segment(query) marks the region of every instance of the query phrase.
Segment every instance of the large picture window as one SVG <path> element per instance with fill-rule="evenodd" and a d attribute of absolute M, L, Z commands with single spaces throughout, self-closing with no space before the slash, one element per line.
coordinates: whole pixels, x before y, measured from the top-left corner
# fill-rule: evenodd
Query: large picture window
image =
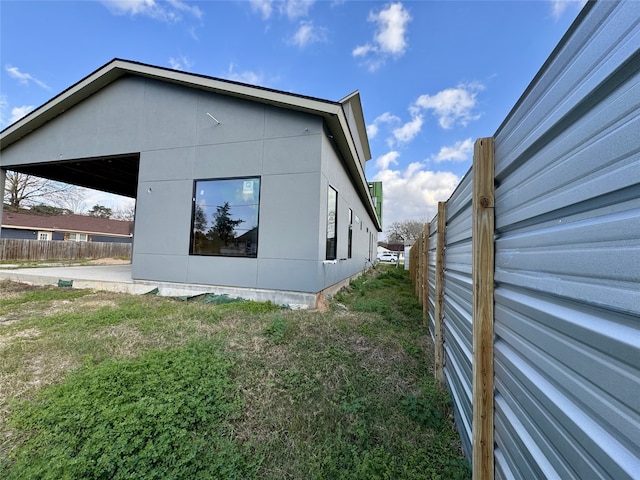
<path fill-rule="evenodd" d="M 327 217 L 326 255 L 326 260 L 335 260 L 337 257 L 337 212 L 337 191 L 331 187 L 329 187 L 328 192 Z"/>
<path fill-rule="evenodd" d="M 198 255 L 212 255 L 242 257 L 257 257 L 258 223 L 260 184 L 260 177 L 248 178 L 219 179 L 209 180 L 196 180 L 193 199 L 192 228 L 190 253 Z"/>

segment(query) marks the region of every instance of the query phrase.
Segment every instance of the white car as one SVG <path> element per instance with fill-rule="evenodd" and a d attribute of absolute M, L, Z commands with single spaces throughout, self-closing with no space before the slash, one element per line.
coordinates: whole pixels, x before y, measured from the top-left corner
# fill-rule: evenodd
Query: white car
<path fill-rule="evenodd" d="M 395 264 L 399 261 L 396 254 L 388 253 L 384 253 L 377 256 L 378 261 L 382 263 L 390 263 Z"/>

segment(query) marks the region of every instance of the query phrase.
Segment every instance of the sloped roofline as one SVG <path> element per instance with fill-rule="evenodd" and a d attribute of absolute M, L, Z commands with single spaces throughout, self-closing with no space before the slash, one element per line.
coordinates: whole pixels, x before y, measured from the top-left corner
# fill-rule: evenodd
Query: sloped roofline
<path fill-rule="evenodd" d="M 95 235 L 112 236 L 127 238 L 132 237 L 132 228 L 133 222 L 111 219 L 106 219 L 75 214 L 65 215 L 57 215 L 47 216 L 5 211 L 2 216 L 2 229 L 7 228 L 25 230 L 44 230 L 64 232 L 71 232 L 86 233 Z"/>
<path fill-rule="evenodd" d="M 371 157 L 359 92 L 354 92 L 338 102 L 207 76 L 121 59 L 115 58 L 0 132 L 0 151 L 6 148 L 67 110 L 123 76 L 132 75 L 174 83 L 189 87 L 236 97 L 270 105 L 317 115 L 323 117 L 333 135 L 337 145 L 347 163 L 347 167 L 353 177 L 356 187 L 379 231 L 381 226 L 370 196 L 363 166 Z M 351 131 L 343 108 L 349 103 L 355 116 L 357 128 L 356 132 Z M 362 145 L 362 150 L 366 158 L 359 159 L 356 141 Z"/>

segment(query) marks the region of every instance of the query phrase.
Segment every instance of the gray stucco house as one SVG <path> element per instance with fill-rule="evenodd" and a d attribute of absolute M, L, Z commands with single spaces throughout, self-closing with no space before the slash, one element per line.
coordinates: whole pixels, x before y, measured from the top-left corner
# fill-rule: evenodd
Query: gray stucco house
<path fill-rule="evenodd" d="M 315 305 L 316 296 L 362 271 L 376 258 L 377 234 L 381 229 L 365 176 L 365 162 L 371 158 L 359 92 L 335 102 L 118 59 L 114 59 L 0 133 L 0 181 L 3 185 L 7 169 L 136 198 L 136 215 L 132 261 L 133 280 L 160 282 L 164 285 L 200 285 L 209 290 L 260 299 L 294 298 L 288 302 Z"/>

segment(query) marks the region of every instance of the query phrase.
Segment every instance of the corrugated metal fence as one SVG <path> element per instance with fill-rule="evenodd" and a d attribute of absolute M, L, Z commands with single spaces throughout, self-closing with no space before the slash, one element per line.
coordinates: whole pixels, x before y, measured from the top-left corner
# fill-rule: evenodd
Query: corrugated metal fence
<path fill-rule="evenodd" d="M 445 383 L 450 390 L 464 449 L 470 458 L 479 452 L 478 442 L 493 444 L 490 473 L 484 476 L 474 462 L 474 478 L 527 479 L 640 479 L 640 1 L 589 3 L 491 140 L 494 144 L 494 241 L 492 245 L 492 345 L 474 344 L 480 334 L 473 304 L 484 281 L 473 273 L 474 256 L 481 253 L 473 239 L 474 210 L 485 198 L 473 198 L 475 164 L 447 202 L 411 251 L 411 274 L 417 283 L 436 350 L 435 376 L 443 367 Z M 476 428 L 482 383 L 490 388 L 492 426 L 490 434 L 479 434 Z M 474 366 L 489 352 L 492 369 L 474 374 Z M 438 234 L 438 219 L 443 214 L 447 222 Z M 438 348 L 442 348 L 444 365 L 438 365 Z M 438 256 L 443 256 L 442 271 L 438 271 Z M 439 235 L 444 239 L 441 253 L 438 248 Z"/>
<path fill-rule="evenodd" d="M 112 242 L 85 242 L 32 240 L 22 239 L 0 239 L 0 261 L 29 260 L 27 261 L 92 259 L 107 258 L 131 258 L 132 244 Z"/>

